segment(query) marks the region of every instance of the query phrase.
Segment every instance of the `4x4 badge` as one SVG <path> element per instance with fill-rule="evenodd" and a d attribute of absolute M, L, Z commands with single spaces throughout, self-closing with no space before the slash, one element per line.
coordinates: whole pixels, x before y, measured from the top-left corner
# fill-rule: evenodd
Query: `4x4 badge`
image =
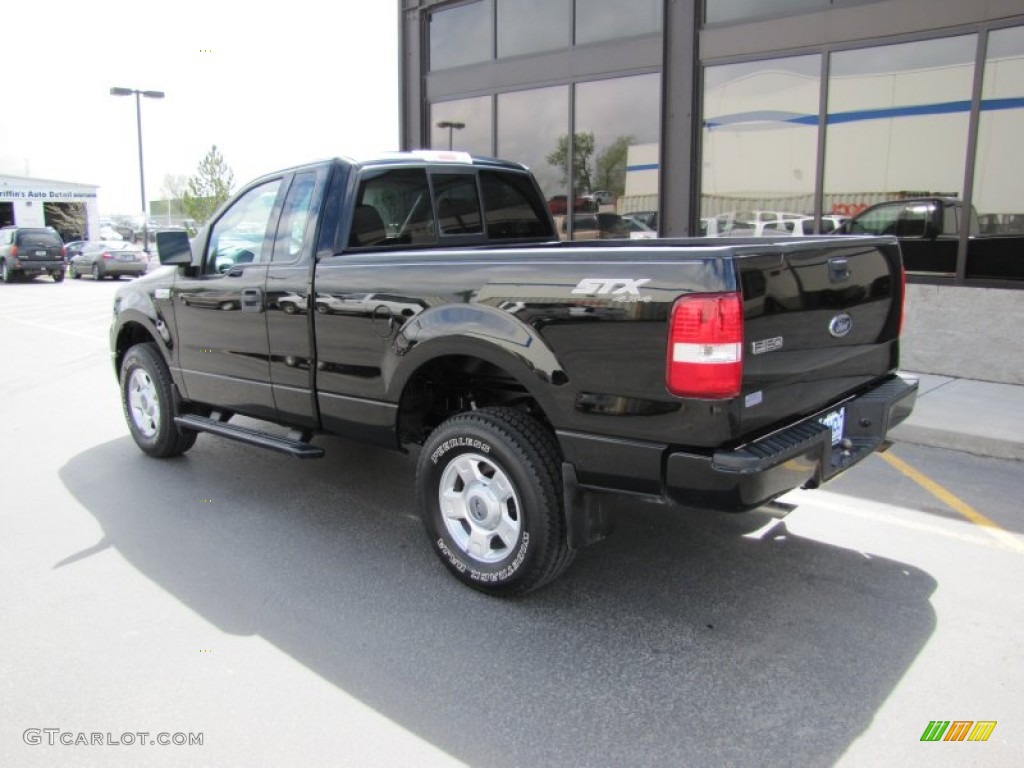
<path fill-rule="evenodd" d="M 829 332 L 833 337 L 840 338 L 847 336 L 852 329 L 853 323 L 852 317 L 847 313 L 842 313 L 833 317 L 829 324 Z"/>

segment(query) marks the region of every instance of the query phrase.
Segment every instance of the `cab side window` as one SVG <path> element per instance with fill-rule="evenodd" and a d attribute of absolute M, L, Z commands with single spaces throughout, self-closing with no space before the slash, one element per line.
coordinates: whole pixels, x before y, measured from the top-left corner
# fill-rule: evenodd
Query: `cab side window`
<path fill-rule="evenodd" d="M 276 262 L 288 262 L 295 261 L 301 253 L 305 237 L 306 226 L 309 220 L 315 182 L 315 173 L 303 173 L 295 176 L 285 200 L 276 236 L 272 258 Z"/>
<path fill-rule="evenodd" d="M 435 243 L 437 238 L 430 193 L 425 169 L 395 169 L 383 171 L 370 172 L 363 177 L 358 190 L 348 242 L 349 248 L 428 245 Z"/>
<path fill-rule="evenodd" d="M 950 205 L 944 208 L 943 213 L 943 222 L 942 235 L 953 236 L 958 235 L 960 230 L 959 225 L 958 209 L 954 206 Z"/>
<path fill-rule="evenodd" d="M 225 274 L 238 265 L 269 261 L 270 250 L 267 237 L 268 229 L 281 183 L 280 179 L 267 182 L 251 189 L 235 202 L 217 221 L 211 232 L 205 263 L 205 274 Z"/>
<path fill-rule="evenodd" d="M 895 233 L 896 222 L 904 206 L 897 203 L 891 205 L 881 206 L 853 221 L 851 225 L 851 233 L 856 234 L 885 235 Z"/>

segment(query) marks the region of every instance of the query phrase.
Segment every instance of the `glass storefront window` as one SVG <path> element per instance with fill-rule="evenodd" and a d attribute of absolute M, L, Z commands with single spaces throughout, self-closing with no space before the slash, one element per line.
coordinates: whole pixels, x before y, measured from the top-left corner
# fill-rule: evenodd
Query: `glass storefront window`
<path fill-rule="evenodd" d="M 568 48 L 570 44 L 571 0 L 497 0 L 497 54 L 500 58 Z"/>
<path fill-rule="evenodd" d="M 567 186 L 559 169 L 547 161 L 548 157 L 559 144 L 560 137 L 566 136 L 569 123 L 569 86 L 556 86 L 546 88 L 504 93 L 497 95 L 497 150 L 500 158 L 526 164 L 534 174 L 549 204 L 554 207 L 560 203 L 564 208 Z"/>
<path fill-rule="evenodd" d="M 1021 138 L 1024 134 L 1024 26 L 990 32 L 988 40 L 974 176 L 973 203 L 978 215 L 979 235 L 968 242 L 966 277 L 994 279 L 1024 279 L 1024 187 L 1024 152 L 1021 148 Z"/>
<path fill-rule="evenodd" d="M 707 67 L 704 78 L 701 175 L 701 234 L 708 236 L 776 234 L 788 221 L 813 231 L 813 220 L 820 95 L 820 56 L 812 55 L 765 61 Z"/>
<path fill-rule="evenodd" d="M 492 59 L 492 3 L 484 1 L 479 1 L 430 13 L 429 41 L 430 70 L 434 71 L 467 65 Z"/>
<path fill-rule="evenodd" d="M 492 99 L 488 96 L 434 103 L 430 109 L 430 122 L 431 128 L 430 147 L 434 149 L 451 149 L 465 151 L 475 155 L 488 156 L 493 155 L 492 142 Z"/>
<path fill-rule="evenodd" d="M 833 53 L 830 61 L 823 211 L 851 217 L 870 205 L 890 201 L 921 199 L 945 199 L 951 204 L 962 198 L 977 36 L 964 36 Z M 942 232 L 934 237 L 910 238 L 902 241 L 905 262 L 909 271 L 954 274 L 959 237 Z M 929 227 L 937 233 L 942 227 Z"/>
<path fill-rule="evenodd" d="M 576 17 L 575 44 L 583 44 L 619 38 L 659 33 L 662 29 L 663 0 L 632 0 L 628 3 L 621 0 L 576 0 Z"/>
<path fill-rule="evenodd" d="M 577 211 L 572 218 L 573 237 L 577 239 L 619 237 L 654 237 L 657 233 L 659 135 L 660 127 L 660 74 L 652 74 L 579 83 L 575 89 L 575 145 L 572 186 L 583 210 Z M 563 135 L 548 160 L 567 181 L 567 135 Z M 556 228 L 568 234 L 569 222 L 556 216 Z"/>

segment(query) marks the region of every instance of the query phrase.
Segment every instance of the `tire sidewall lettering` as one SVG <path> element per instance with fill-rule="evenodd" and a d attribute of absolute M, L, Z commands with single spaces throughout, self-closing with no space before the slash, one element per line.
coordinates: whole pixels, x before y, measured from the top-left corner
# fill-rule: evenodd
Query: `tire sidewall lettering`
<path fill-rule="evenodd" d="M 529 548 L 530 532 L 523 532 L 516 554 L 509 564 L 494 572 L 481 571 L 463 561 L 447 544 L 443 537 L 438 537 L 435 543 L 442 555 L 458 572 L 467 576 L 472 580 L 483 583 L 498 583 L 508 581 L 519 569 L 525 560 Z"/>
<path fill-rule="evenodd" d="M 482 452 L 485 455 L 489 455 L 492 449 L 489 444 L 479 439 L 466 437 L 458 437 L 447 440 L 435 449 L 431 455 L 431 460 L 434 465 L 437 465 L 441 458 L 447 453 L 453 449 L 458 448 L 466 448 Z"/>

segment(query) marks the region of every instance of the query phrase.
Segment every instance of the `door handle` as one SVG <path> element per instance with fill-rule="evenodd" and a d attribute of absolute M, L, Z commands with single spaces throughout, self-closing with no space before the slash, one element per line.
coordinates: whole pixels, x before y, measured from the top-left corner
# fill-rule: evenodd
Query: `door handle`
<path fill-rule="evenodd" d="M 258 313 L 263 312 L 263 291 L 259 288 L 244 288 L 241 292 L 241 312 Z"/>
<path fill-rule="evenodd" d="M 848 260 L 843 257 L 833 257 L 828 260 L 829 277 L 831 282 L 835 283 L 847 281 L 850 277 L 850 272 Z"/>

